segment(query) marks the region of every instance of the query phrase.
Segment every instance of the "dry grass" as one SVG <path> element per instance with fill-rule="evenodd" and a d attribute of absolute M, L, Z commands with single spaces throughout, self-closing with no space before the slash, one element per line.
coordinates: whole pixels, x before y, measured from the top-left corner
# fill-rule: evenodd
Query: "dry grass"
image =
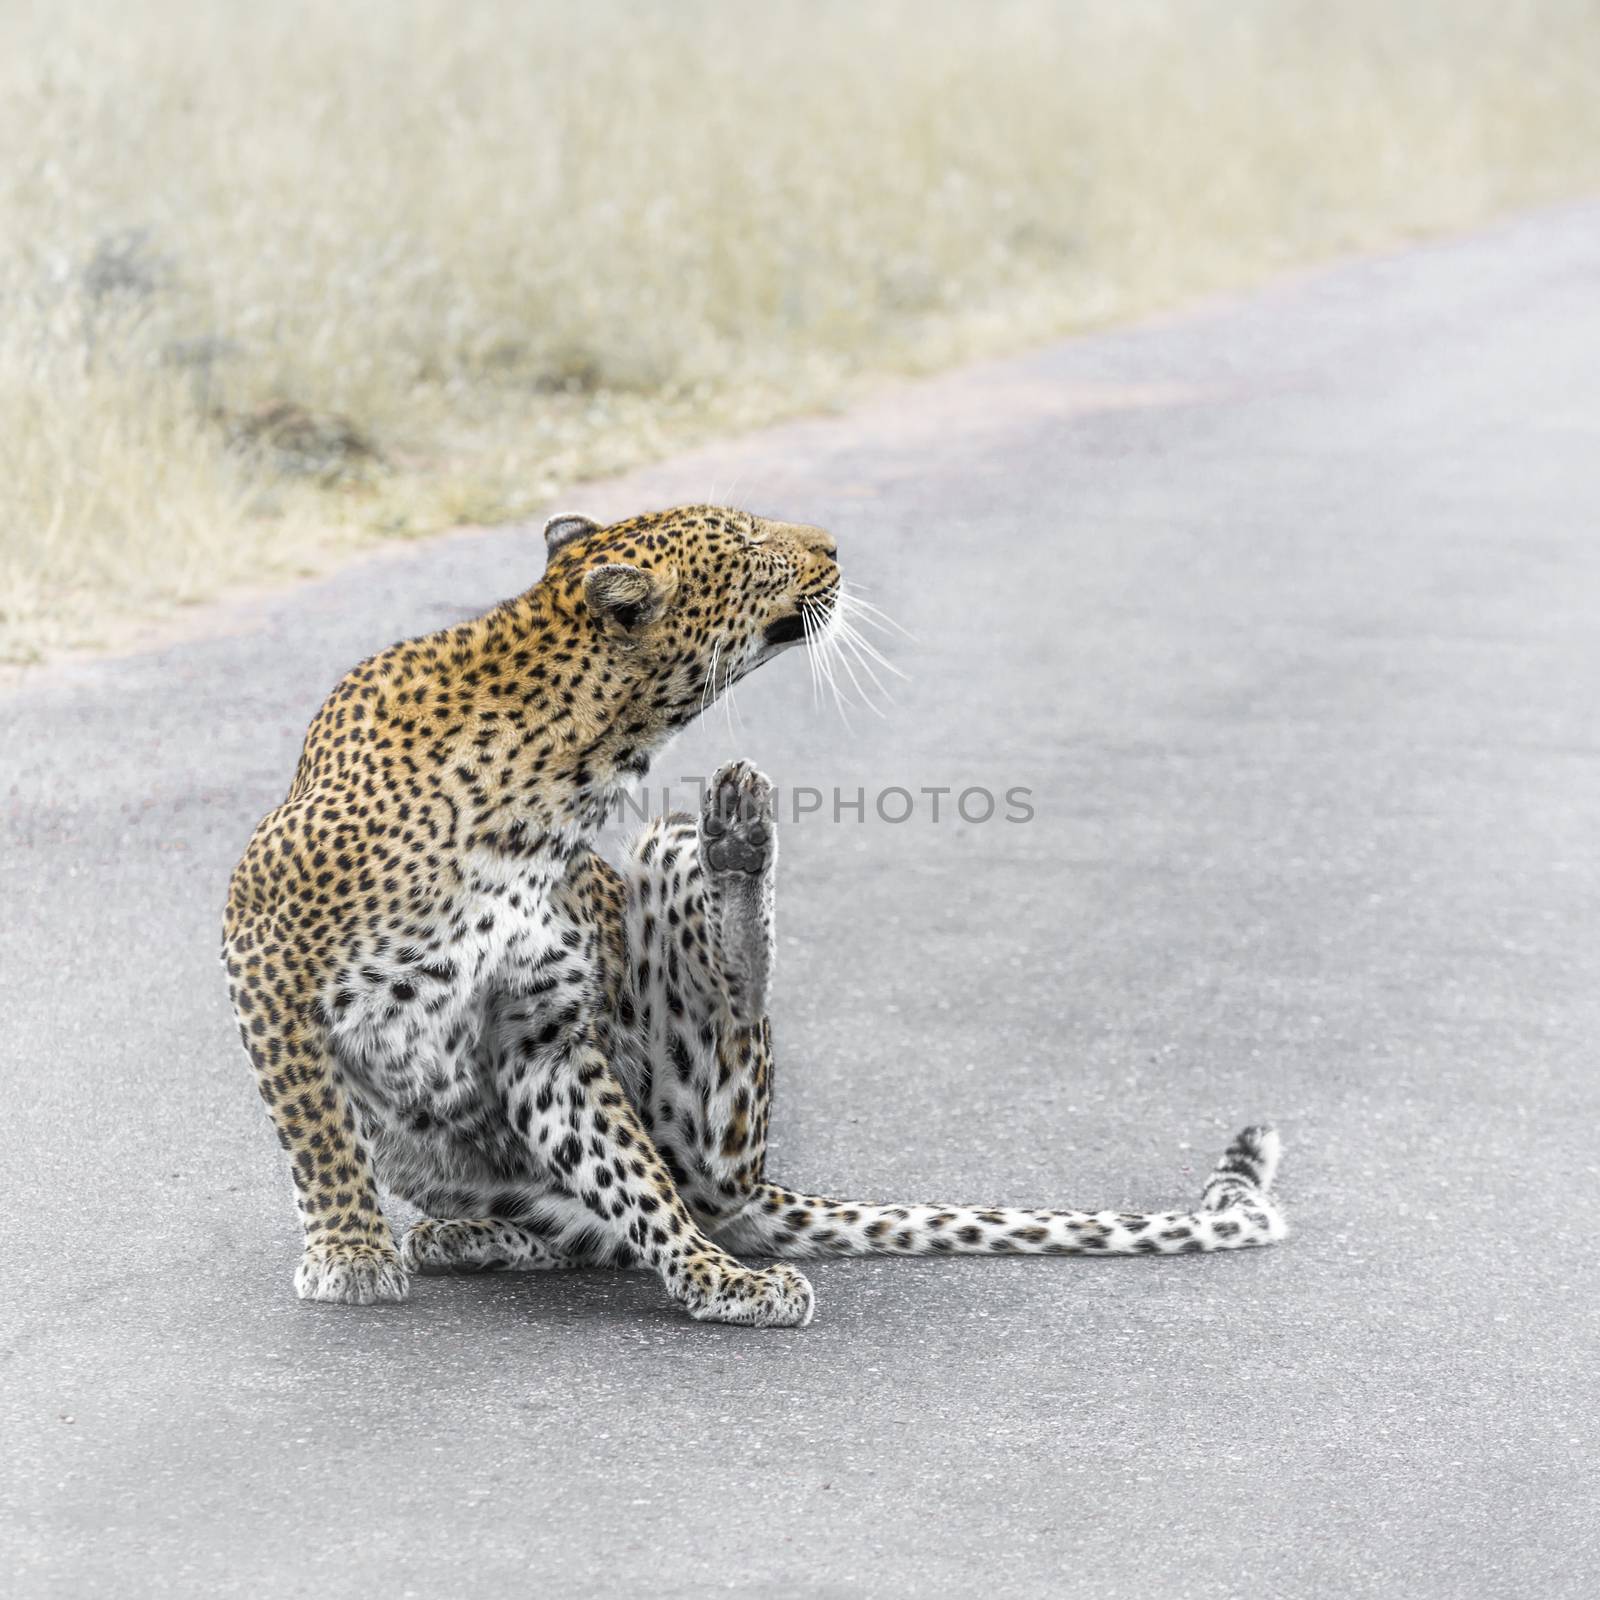
<path fill-rule="evenodd" d="M 103 635 L 117 617 L 199 597 L 234 579 L 316 564 L 345 542 L 518 513 L 576 477 L 628 464 L 703 434 L 833 402 L 866 375 L 930 367 L 1253 280 L 1284 265 L 1452 226 L 1600 184 L 1600 6 L 1592 0 L 1045 0 L 541 5 L 524 0 L 340 0 L 339 5 L 165 0 L 0 1 L 7 45 L 0 83 L 0 655 L 15 659 Z"/>

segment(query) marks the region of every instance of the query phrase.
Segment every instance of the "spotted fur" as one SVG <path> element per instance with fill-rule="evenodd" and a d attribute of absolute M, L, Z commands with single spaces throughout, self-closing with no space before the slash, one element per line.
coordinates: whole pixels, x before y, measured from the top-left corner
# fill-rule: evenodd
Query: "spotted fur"
<path fill-rule="evenodd" d="M 730 684 L 825 624 L 840 588 L 835 548 L 823 531 L 694 506 L 604 527 L 570 515 L 549 524 L 545 578 L 478 620 L 380 652 L 346 676 L 312 722 L 288 799 L 260 823 L 231 881 L 223 955 L 242 1038 L 292 1171 L 306 1241 L 295 1284 L 302 1298 L 349 1303 L 404 1299 L 412 1271 L 607 1263 L 647 1265 L 693 1317 L 754 1325 L 805 1325 L 813 1314 L 812 1288 L 791 1266 L 743 1267 L 729 1248 L 776 1257 L 868 1252 L 1166 1253 L 1266 1243 L 1284 1231 L 1270 1192 L 1278 1146 L 1269 1130 L 1241 1134 L 1193 1212 L 1149 1215 L 864 1204 L 802 1195 L 766 1181 L 765 1153 L 773 1072 L 768 996 L 773 954 L 775 823 L 768 781 L 738 762 L 710 784 L 701 814 L 653 823 L 614 870 L 590 848 L 601 821 L 663 743 Z M 378 1202 L 379 1183 L 428 1213 L 397 1248 Z"/>

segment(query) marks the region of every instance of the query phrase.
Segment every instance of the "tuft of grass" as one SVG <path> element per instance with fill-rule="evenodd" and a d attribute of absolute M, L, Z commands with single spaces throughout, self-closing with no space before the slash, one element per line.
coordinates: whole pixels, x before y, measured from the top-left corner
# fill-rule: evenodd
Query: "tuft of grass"
<path fill-rule="evenodd" d="M 1600 5 L 1583 0 L 1003 0 L 815 0 L 540 3 L 535 0 L 278 0 L 78 0 L 73 6 L 10 0 L 0 80 L 0 211 L 0 659 L 104 639 L 120 618 L 194 600 L 238 579 L 304 569 L 361 540 L 525 513 L 577 477 L 613 470 L 719 431 L 833 403 L 876 373 L 920 371 L 1253 281 L 1284 266 L 1447 228 L 1600 185 Z"/>

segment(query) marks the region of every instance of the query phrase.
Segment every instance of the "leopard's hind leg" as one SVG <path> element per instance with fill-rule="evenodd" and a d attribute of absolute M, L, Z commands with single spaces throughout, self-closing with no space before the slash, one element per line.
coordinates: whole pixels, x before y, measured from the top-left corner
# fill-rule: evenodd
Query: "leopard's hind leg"
<path fill-rule="evenodd" d="M 682 1196 L 703 1226 L 711 1228 L 744 1206 L 762 1179 L 769 1115 L 771 1034 L 766 1012 L 773 968 L 776 825 L 773 785 L 746 760 L 721 767 L 707 786 L 699 818 L 678 814 L 652 826 L 634 844 L 622 868 L 628 997 L 624 1007 L 638 1064 L 630 1083 L 646 1127 L 667 1163 Z"/>
<path fill-rule="evenodd" d="M 748 762 L 740 760 L 721 768 L 710 783 L 698 824 L 698 848 L 712 948 L 710 954 L 733 1024 L 746 1029 L 758 1025 L 766 1012 L 774 959 L 775 931 L 774 883 L 777 843 L 772 784 Z"/>

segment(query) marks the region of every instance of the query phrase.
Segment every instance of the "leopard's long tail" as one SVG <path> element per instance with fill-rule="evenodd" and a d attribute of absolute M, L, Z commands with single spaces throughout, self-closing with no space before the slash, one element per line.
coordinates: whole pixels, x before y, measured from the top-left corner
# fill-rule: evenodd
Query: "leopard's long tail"
<path fill-rule="evenodd" d="M 1119 1256 L 1225 1250 L 1270 1244 L 1286 1237 L 1287 1227 L 1271 1191 L 1281 1155 L 1278 1134 L 1269 1127 L 1251 1126 L 1236 1137 L 1212 1172 L 1196 1210 L 1147 1213 L 857 1203 L 798 1194 L 774 1185 L 763 1186 L 739 1215 L 717 1230 L 728 1246 L 743 1253 L 795 1258 L 883 1253 L 902 1255 L 965 1253 Z"/>

